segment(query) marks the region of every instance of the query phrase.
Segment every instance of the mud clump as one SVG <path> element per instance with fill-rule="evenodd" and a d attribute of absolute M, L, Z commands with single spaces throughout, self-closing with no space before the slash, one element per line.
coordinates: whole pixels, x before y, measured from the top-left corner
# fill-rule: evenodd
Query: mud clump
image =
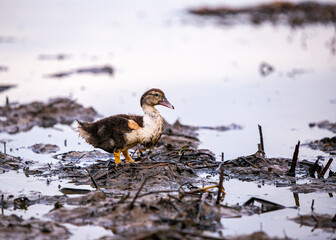
<path fill-rule="evenodd" d="M 50 144 L 46 144 L 40 143 L 38 144 L 33 144 L 35 145 L 28 147 L 34 152 L 40 154 L 46 154 L 55 153 L 61 149 L 56 145 Z"/>
<path fill-rule="evenodd" d="M 0 239 L 15 239 L 20 240 L 31 239 L 46 240 L 50 239 L 50 240 L 54 239 L 59 240 L 68 239 L 71 235 L 69 231 L 63 226 L 57 223 L 49 221 L 43 221 L 38 219 L 32 218 L 27 220 L 23 220 L 23 219 L 15 215 L 5 216 L 0 214 Z"/>
<path fill-rule="evenodd" d="M 255 6 L 238 8 L 226 7 L 202 7 L 191 9 L 189 13 L 200 16 L 211 16 L 219 18 L 223 24 L 233 24 L 237 22 L 246 21 L 246 20 L 254 24 L 260 24 L 266 22 L 270 22 L 274 24 L 284 23 L 294 27 L 310 24 L 334 24 L 336 21 L 336 4 L 328 3 L 319 3 L 310 1 L 295 3 L 278 1 L 273 3 L 262 4 Z"/>
<path fill-rule="evenodd" d="M 0 115 L 3 119 L 0 120 L 0 132 L 6 132 L 12 134 L 30 130 L 33 126 L 46 127 L 51 127 L 58 123 L 70 125 L 75 120 L 78 118 L 88 121 L 92 121 L 99 114 L 92 108 L 85 108 L 73 100 L 66 98 L 56 98 L 50 100 L 46 103 L 36 101 L 29 104 L 25 104 L 13 105 L 9 104 L 0 107 Z"/>
<path fill-rule="evenodd" d="M 226 174 L 231 178 L 235 178 L 246 181 L 266 180 L 273 181 L 271 180 L 279 179 L 286 175 L 289 169 L 290 159 L 282 158 L 267 158 L 258 153 L 247 156 L 239 157 L 235 159 L 226 161 L 222 163 L 222 167 L 223 167 Z"/>

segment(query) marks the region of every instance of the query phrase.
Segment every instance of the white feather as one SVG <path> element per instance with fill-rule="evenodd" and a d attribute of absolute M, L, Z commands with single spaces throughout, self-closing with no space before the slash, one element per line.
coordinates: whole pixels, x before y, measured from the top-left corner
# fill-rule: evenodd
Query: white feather
<path fill-rule="evenodd" d="M 139 143 L 142 144 L 149 142 L 156 142 L 161 137 L 163 130 L 163 120 L 159 112 L 154 108 L 151 109 L 151 111 L 145 111 L 145 114 L 143 119 L 144 125 L 143 127 L 126 134 L 126 139 L 128 143 L 133 144 Z"/>

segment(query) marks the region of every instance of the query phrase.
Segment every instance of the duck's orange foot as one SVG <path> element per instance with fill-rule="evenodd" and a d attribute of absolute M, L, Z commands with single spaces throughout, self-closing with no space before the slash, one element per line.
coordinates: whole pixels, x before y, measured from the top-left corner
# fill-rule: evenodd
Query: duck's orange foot
<path fill-rule="evenodd" d="M 130 163 L 134 163 L 134 161 L 129 155 L 128 150 L 122 152 L 125 158 L 125 161 L 128 165 Z"/>
<path fill-rule="evenodd" d="M 121 162 L 120 157 L 120 150 L 116 151 L 118 152 L 114 152 L 115 162 L 116 166 Z"/>

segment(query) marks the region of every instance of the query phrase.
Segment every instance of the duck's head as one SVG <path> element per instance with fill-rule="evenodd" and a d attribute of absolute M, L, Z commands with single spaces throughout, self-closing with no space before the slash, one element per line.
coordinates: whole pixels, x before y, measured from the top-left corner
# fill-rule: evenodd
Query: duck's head
<path fill-rule="evenodd" d="M 165 96 L 164 92 L 163 91 L 159 89 L 154 88 L 145 92 L 142 96 L 140 102 L 142 107 L 146 106 L 145 105 L 149 106 L 162 105 L 169 108 L 174 109 L 174 106 L 170 104 L 170 103 Z"/>

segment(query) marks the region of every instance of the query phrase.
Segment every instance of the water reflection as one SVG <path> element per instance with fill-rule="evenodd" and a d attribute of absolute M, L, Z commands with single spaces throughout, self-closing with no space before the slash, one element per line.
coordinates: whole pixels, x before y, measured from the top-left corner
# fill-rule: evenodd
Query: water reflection
<path fill-rule="evenodd" d="M 295 206 L 300 207 L 299 194 L 295 192 L 293 192 L 293 196 L 295 201 Z"/>

